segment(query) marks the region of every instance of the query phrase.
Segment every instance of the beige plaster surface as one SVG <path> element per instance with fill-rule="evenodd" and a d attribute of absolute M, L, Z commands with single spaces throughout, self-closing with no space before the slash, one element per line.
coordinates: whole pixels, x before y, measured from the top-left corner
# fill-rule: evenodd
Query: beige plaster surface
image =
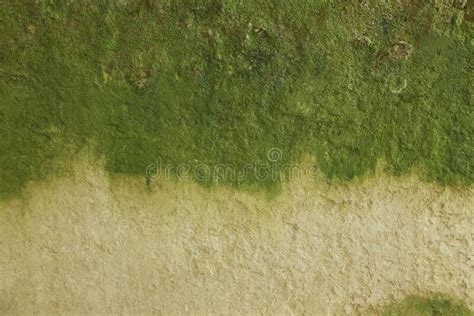
<path fill-rule="evenodd" d="M 199 315 L 282 314 L 339 315 L 354 314 L 409 295 L 442 292 L 463 300 L 472 308 L 474 304 L 473 189 L 445 188 L 421 182 L 413 177 L 400 179 L 378 176 L 370 180 L 335 186 L 319 183 L 311 179 L 299 179 L 285 185 L 279 195 L 270 198 L 263 192 L 248 193 L 221 187 L 208 190 L 192 182 L 168 180 L 155 183 L 151 191 L 147 191 L 142 179 L 127 177 L 109 178 L 100 166 L 81 158 L 68 176 L 29 185 L 23 197 L 0 202 L 0 314 L 128 314 Z"/>

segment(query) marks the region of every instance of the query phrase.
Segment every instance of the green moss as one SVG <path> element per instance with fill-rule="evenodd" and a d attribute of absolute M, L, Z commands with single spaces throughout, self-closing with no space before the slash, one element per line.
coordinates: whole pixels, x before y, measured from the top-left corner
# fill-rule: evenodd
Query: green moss
<path fill-rule="evenodd" d="M 386 306 L 381 314 L 385 316 L 411 315 L 416 316 L 470 316 L 474 315 L 464 303 L 451 299 L 443 295 L 438 294 L 431 297 L 423 297 L 411 296 L 400 302 Z"/>
<path fill-rule="evenodd" d="M 281 170 L 305 153 L 317 157 L 317 167 L 330 179 L 346 180 L 371 173 L 380 159 L 386 161 L 386 171 L 400 176 L 415 169 L 428 180 L 450 185 L 471 185 L 473 181 L 473 120 L 472 105 L 473 29 L 469 20 L 471 9 L 442 4 L 438 6 L 421 1 L 401 5 L 394 1 L 379 5 L 371 2 L 319 1 L 299 0 L 288 3 L 273 1 L 167 1 L 161 0 L 135 1 L 45 1 L 37 2 L 9 0 L 0 4 L 6 28 L 0 35 L 2 46 L 0 125 L 0 194 L 7 195 L 20 191 L 27 181 L 42 179 L 60 167 L 54 162 L 70 157 L 87 143 L 95 144 L 98 157 L 103 157 L 110 172 L 144 176 L 146 168 L 160 157 L 165 165 L 217 166 L 228 165 L 242 172 L 249 163 L 266 162 L 265 171 Z M 282 180 L 278 177 L 261 178 L 252 171 L 243 179 L 224 177 L 196 178 L 205 184 L 224 183 L 239 186 L 273 186 Z M 280 148 L 282 158 L 269 164 L 266 153 L 273 148 Z"/>

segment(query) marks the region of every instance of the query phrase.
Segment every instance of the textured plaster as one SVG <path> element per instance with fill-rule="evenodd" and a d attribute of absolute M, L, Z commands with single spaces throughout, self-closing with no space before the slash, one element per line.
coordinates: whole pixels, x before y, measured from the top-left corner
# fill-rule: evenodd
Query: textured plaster
<path fill-rule="evenodd" d="M 192 182 L 163 180 L 146 192 L 142 180 L 131 177 L 110 178 L 103 169 L 84 160 L 78 161 L 68 177 L 28 185 L 22 198 L 0 202 L 0 314 L 53 313 L 151 313 L 172 315 L 179 314 L 316 314 L 327 315 L 356 314 L 408 295 L 442 292 L 465 301 L 471 309 L 474 305 L 472 224 L 473 220 L 473 189 L 453 189 L 422 183 L 414 178 L 399 179 L 380 176 L 369 181 L 331 186 L 303 178 L 285 185 L 278 196 L 270 198 L 263 193 L 245 193 L 222 187 L 208 190 Z"/>

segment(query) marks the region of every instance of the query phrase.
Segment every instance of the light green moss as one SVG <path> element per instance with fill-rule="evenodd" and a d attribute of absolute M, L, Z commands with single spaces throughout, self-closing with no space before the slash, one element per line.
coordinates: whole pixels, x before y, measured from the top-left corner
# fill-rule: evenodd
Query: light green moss
<path fill-rule="evenodd" d="M 7 195 L 20 191 L 26 181 L 42 179 L 58 168 L 56 161 L 69 157 L 87 143 L 96 143 L 97 157 L 103 157 L 110 172 L 145 176 L 145 169 L 159 157 L 166 164 L 206 164 L 211 167 L 221 164 L 233 165 L 238 171 L 257 160 L 265 161 L 268 150 L 278 147 L 284 156 L 276 164 L 276 170 L 306 154 L 316 156 L 318 168 L 330 179 L 348 180 L 372 172 L 378 160 L 385 160 L 387 173 L 404 174 L 416 169 L 428 180 L 451 185 L 471 185 L 473 181 L 473 122 L 471 85 L 473 77 L 472 4 L 465 8 L 447 3 L 433 4 L 423 1 L 400 4 L 397 0 L 384 3 L 300 0 L 289 2 L 261 0 L 247 2 L 235 1 L 43 1 L 37 2 L 8 0 L 0 5 L 6 28 L 0 35 L 3 44 L 1 80 L 0 131 L 0 194 Z M 196 179 L 207 184 L 224 183 L 239 186 L 273 186 L 281 180 L 273 178 L 262 181 L 252 172 L 242 181 L 223 179 Z"/>
<path fill-rule="evenodd" d="M 422 297 L 410 296 L 401 302 L 390 305 L 384 308 L 381 315 L 386 316 L 403 316 L 407 315 L 416 316 L 472 316 L 474 313 L 468 309 L 464 303 L 449 298 L 443 295 L 438 294 L 431 297 Z"/>

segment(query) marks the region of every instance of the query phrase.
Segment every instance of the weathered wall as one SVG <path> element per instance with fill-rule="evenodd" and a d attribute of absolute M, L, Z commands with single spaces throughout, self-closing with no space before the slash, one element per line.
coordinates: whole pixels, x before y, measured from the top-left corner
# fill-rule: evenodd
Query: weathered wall
<path fill-rule="evenodd" d="M 38 181 L 59 170 L 56 161 L 70 156 L 91 142 L 98 157 L 103 157 L 108 172 L 142 176 L 147 166 L 160 157 L 164 164 L 199 166 L 233 165 L 239 171 L 258 160 L 267 162 L 267 152 L 277 147 L 283 156 L 271 166 L 279 170 L 307 155 L 318 158 L 317 168 L 329 178 L 343 181 L 372 174 L 380 159 L 385 161 L 387 174 L 406 175 L 415 170 L 427 180 L 451 186 L 474 185 L 472 121 L 472 71 L 474 6 L 472 1 L 399 1 L 295 0 L 290 2 L 225 0 L 172 1 L 168 0 L 80 1 L 47 1 L 7 0 L 0 3 L 6 27 L 0 35 L 2 45 L 0 83 L 0 198 L 17 194 L 30 181 Z M 280 179 L 260 179 L 250 172 L 242 182 L 220 176 L 219 183 L 268 187 Z M 196 179 L 210 184 L 212 179 Z"/>
<path fill-rule="evenodd" d="M 142 180 L 130 177 L 109 179 L 104 171 L 83 159 L 77 163 L 70 176 L 28 186 L 24 198 L 0 202 L 0 312 L 9 314 L 42 313 L 70 313 L 245 314 L 299 314 L 306 312 L 321 314 L 337 314 L 356 313 L 406 295 L 442 292 L 464 300 L 472 308 L 474 304 L 472 277 L 473 273 L 472 208 L 474 201 L 472 189 L 447 189 L 434 185 L 421 183 L 414 178 L 396 179 L 383 176 L 361 183 L 329 186 L 302 179 L 286 185 L 280 195 L 270 199 L 264 194 L 239 192 L 227 188 L 205 189 L 192 182 L 160 182 L 149 192 L 143 190 Z"/>
<path fill-rule="evenodd" d="M 465 0 L 403 1 L 296 0 L 292 1 L 242 0 L 122 0 L 118 1 L 70 0 L 0 0 L 0 12 L 6 26 L 0 33 L 2 45 L 0 79 L 0 314 L 59 313 L 195 313 L 199 314 L 292 313 L 342 314 L 359 312 L 414 294 L 441 292 L 473 304 L 472 223 L 473 219 L 474 149 L 472 99 L 474 36 L 474 2 Z M 428 304 L 426 314 L 452 314 L 450 299 L 410 300 L 402 314 Z M 316 174 L 285 182 L 287 167 L 299 166 L 301 157 L 311 157 Z M 187 167 L 195 182 L 155 181 L 153 172 L 170 166 L 174 177 Z M 224 165 L 244 176 L 228 174 L 198 175 L 201 166 L 213 170 Z M 92 160 L 102 160 L 100 165 L 76 156 L 86 146 Z M 271 176 L 260 177 L 257 169 Z"/>

